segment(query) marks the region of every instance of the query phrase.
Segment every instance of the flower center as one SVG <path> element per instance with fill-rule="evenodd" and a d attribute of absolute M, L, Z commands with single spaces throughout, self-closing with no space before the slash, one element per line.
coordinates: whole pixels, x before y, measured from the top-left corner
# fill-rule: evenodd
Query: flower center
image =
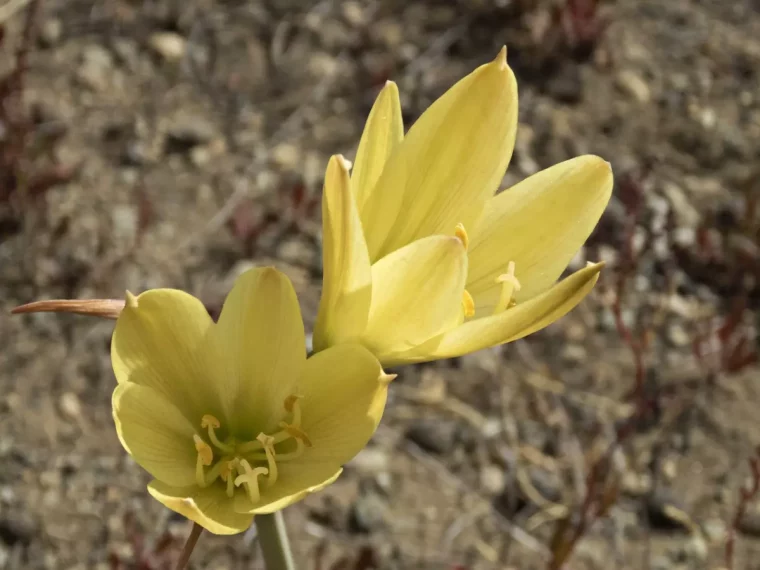
<path fill-rule="evenodd" d="M 215 431 L 221 428 L 220 420 L 211 415 L 203 415 L 200 428 L 207 430 L 208 442 L 196 433 L 193 437 L 195 448 L 198 453 L 196 463 L 196 482 L 201 487 L 207 487 L 220 478 L 226 485 L 226 494 L 233 498 L 236 487 L 243 487 L 252 503 L 257 504 L 260 499 L 260 485 L 267 487 L 274 485 L 278 478 L 278 462 L 293 460 L 301 455 L 305 448 L 312 445 L 307 435 L 301 428 L 301 412 L 298 396 L 292 395 L 286 398 L 284 402 L 285 411 L 290 415 L 290 422 L 280 422 L 278 426 L 280 430 L 270 435 L 262 432 L 252 441 L 238 441 L 233 436 L 221 441 Z M 260 476 L 266 476 L 262 483 L 258 482 Z"/>

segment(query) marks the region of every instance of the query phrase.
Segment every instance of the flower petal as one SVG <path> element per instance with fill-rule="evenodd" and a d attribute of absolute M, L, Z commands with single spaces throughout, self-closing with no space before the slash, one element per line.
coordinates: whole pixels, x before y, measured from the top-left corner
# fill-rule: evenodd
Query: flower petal
<path fill-rule="evenodd" d="M 467 271 L 467 253 L 461 241 L 457 238 L 446 236 L 432 236 L 414 242 L 388 255 L 372 266 L 373 293 L 368 323 L 361 340 L 382 362 L 393 353 L 406 351 L 457 325 L 463 317 L 461 303 Z"/>
<path fill-rule="evenodd" d="M 371 295 L 371 274 L 369 258 L 361 224 L 349 183 L 348 172 L 341 156 L 335 156 L 330 159 L 326 173 L 322 205 L 323 225 L 323 287 L 314 334 L 314 347 L 317 352 L 332 345 L 356 339 L 365 328 L 369 311 Z"/>
<path fill-rule="evenodd" d="M 500 274 L 505 273 L 508 263 L 513 260 L 521 288 L 515 299 L 520 303 L 548 290 L 556 281 L 595 227 L 610 198 L 613 182 L 612 172 L 608 163 L 596 156 L 582 156 L 559 164 L 538 173 L 498 195 L 487 204 L 485 213 L 472 235 L 469 253 L 468 291 L 475 297 L 478 308 L 495 306 L 502 287 L 494 281 Z"/>
<path fill-rule="evenodd" d="M 238 492 L 234 498 L 234 507 L 236 511 L 241 513 L 262 514 L 273 513 L 301 500 L 311 493 L 320 491 L 335 481 L 342 472 L 342 468 L 337 469 L 327 464 L 314 465 L 306 472 L 301 467 L 291 463 L 283 463 L 279 468 L 279 476 L 276 484 L 269 489 L 262 490 L 260 501 L 253 506 L 247 494 Z M 307 487 L 309 481 L 320 481 Z"/>
<path fill-rule="evenodd" d="M 504 48 L 494 61 L 480 67 L 461 80 L 430 106 L 408 132 L 406 137 L 389 158 L 375 187 L 360 212 L 370 253 L 370 259 L 374 261 L 417 239 L 436 234 L 451 234 L 458 222 L 468 227 L 478 218 L 486 201 L 498 188 L 510 159 L 514 144 L 517 121 L 517 85 L 513 74 L 506 62 L 506 52 Z"/>
<path fill-rule="evenodd" d="M 368 117 L 358 148 L 351 177 L 351 190 L 355 197 L 359 212 L 372 191 L 391 153 L 403 139 L 404 131 L 398 88 L 394 82 L 388 81 L 378 95 Z"/>
<path fill-rule="evenodd" d="M 412 351 L 398 357 L 405 363 L 426 361 L 459 356 L 485 348 L 514 341 L 540 330 L 562 317 L 576 306 L 591 290 L 596 282 L 603 263 L 598 263 L 577 271 L 544 293 L 493 316 L 474 319 L 442 335 L 439 342 L 426 353 L 422 351 Z"/>
<path fill-rule="evenodd" d="M 212 371 L 213 354 L 207 342 L 207 336 L 213 323 L 202 303 L 197 299 L 182 291 L 167 289 L 154 289 L 135 297 L 128 294 L 128 300 L 116 323 L 111 346 L 111 359 L 116 378 L 119 383 L 131 382 L 152 388 L 171 402 L 193 422 L 199 421 L 203 413 L 221 414 L 220 404 L 213 388 Z"/>
<path fill-rule="evenodd" d="M 251 269 L 238 277 L 226 300 L 213 334 L 221 352 L 227 356 L 219 361 L 220 375 L 230 378 L 230 384 L 236 386 L 236 390 L 229 390 L 227 404 L 232 411 L 229 416 L 232 422 L 231 429 L 239 439 L 254 439 L 261 432 L 272 432 L 284 413 L 283 404 L 286 397 L 294 392 L 296 384 L 306 360 L 304 330 L 298 301 L 290 280 L 282 273 L 271 267 Z"/>
<path fill-rule="evenodd" d="M 234 500 L 226 495 L 224 485 L 212 485 L 203 489 L 196 487 L 177 488 L 155 480 L 148 485 L 148 492 L 157 500 L 170 509 L 193 521 L 214 534 L 223 535 L 237 534 L 249 528 L 253 519 L 251 514 L 238 513 L 234 509 Z"/>
<path fill-rule="evenodd" d="M 192 485 L 195 481 L 196 454 L 193 439 L 196 430 L 186 417 L 170 402 L 154 389 L 129 382 L 117 385 L 112 400 L 114 421 L 119 438 L 123 446 L 136 462 L 154 477 L 170 485 L 179 486 Z"/>

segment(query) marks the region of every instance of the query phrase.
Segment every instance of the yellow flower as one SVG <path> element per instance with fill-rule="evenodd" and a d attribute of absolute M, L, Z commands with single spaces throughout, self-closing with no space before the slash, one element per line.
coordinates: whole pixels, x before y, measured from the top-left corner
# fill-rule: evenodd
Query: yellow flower
<path fill-rule="evenodd" d="M 129 454 L 154 477 L 148 488 L 151 495 L 163 504 L 216 534 L 232 534 L 248 529 L 254 515 L 274 512 L 335 481 L 343 465 L 363 448 L 376 429 L 385 405 L 388 380 L 375 357 L 364 346 L 347 344 L 327 350 L 307 360 L 300 310 L 292 285 L 284 275 L 271 268 L 254 269 L 239 277 L 227 298 L 217 324 L 212 321 L 201 302 L 180 290 L 154 289 L 135 297 L 128 294 L 126 305 L 118 319 L 112 341 L 112 363 L 118 384 L 113 396 L 113 414 L 120 441 Z"/>
<path fill-rule="evenodd" d="M 362 342 L 385 366 L 452 357 L 518 339 L 543 328 L 568 312 L 590 291 L 597 279 L 602 264 L 589 266 L 556 283 L 601 216 L 612 192 L 611 166 L 597 156 L 583 156 L 555 165 L 495 196 L 513 151 L 517 121 L 517 85 L 503 49 L 495 60 L 474 70 L 433 103 L 404 136 L 397 86 L 390 81 L 380 93 L 367 119 L 351 176 L 342 156 L 333 157 L 327 167 L 323 198 L 323 290 L 314 336 L 316 351 L 347 342 Z"/>

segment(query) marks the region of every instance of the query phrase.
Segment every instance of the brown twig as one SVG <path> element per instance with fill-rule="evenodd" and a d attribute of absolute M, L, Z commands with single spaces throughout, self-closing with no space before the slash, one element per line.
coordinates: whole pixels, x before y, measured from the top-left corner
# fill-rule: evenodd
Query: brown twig
<path fill-rule="evenodd" d="M 734 566 L 734 556 L 736 537 L 741 523 L 746 513 L 749 504 L 760 491 L 760 447 L 758 447 L 752 457 L 748 460 L 751 473 L 751 480 L 748 486 L 740 488 L 739 493 L 739 501 L 731 524 L 728 529 L 726 538 L 725 551 L 725 561 L 727 570 L 733 570 Z"/>

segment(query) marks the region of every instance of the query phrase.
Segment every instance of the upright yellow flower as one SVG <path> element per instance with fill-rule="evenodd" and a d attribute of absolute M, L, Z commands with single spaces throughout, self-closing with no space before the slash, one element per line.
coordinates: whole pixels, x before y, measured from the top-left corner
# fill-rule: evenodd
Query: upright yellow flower
<path fill-rule="evenodd" d="M 591 265 L 555 283 L 599 220 L 611 194 L 612 176 L 609 164 L 595 156 L 582 156 L 546 169 L 494 197 L 513 151 L 517 121 L 517 85 L 503 49 L 496 59 L 463 78 L 428 108 L 404 137 L 397 86 L 390 81 L 380 93 L 370 113 L 358 149 L 352 175 L 342 157 L 333 157 L 327 167 L 323 198 L 323 289 L 313 341 L 317 350 L 348 342 L 362 342 L 386 365 L 448 358 L 518 339 L 543 328 L 568 312 L 590 291 L 597 279 L 602 264 Z"/>
<path fill-rule="evenodd" d="M 363 346 L 346 344 L 325 351 L 306 360 L 304 331 L 297 299 L 288 278 L 272 268 L 254 269 L 238 278 L 223 307 L 218 323 L 214 323 L 199 300 L 181 291 L 165 289 L 152 290 L 135 297 L 128 294 L 126 305 L 118 319 L 112 341 L 112 362 L 118 384 L 113 396 L 113 413 L 120 441 L 133 458 L 154 477 L 148 492 L 165 505 L 216 534 L 233 534 L 247 529 L 254 515 L 274 512 L 333 482 L 341 472 L 341 466 L 362 449 L 374 432 L 383 413 L 389 376 L 384 375 L 376 358 Z"/>

